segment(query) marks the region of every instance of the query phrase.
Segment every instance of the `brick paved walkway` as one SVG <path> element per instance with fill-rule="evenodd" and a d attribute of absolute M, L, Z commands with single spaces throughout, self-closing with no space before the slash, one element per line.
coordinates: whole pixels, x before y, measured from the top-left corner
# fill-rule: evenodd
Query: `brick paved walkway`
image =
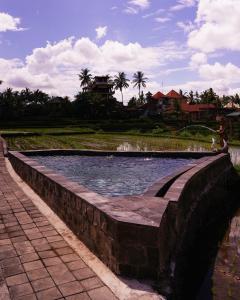
<path fill-rule="evenodd" d="M 1 149 L 1 140 L 0 143 L 0 300 L 16 299 L 29 300 L 35 299 L 44 300 L 57 299 L 80 300 L 113 300 L 117 299 L 110 290 L 83 261 L 72 249 L 32 202 L 23 192 L 13 180 L 7 171 Z"/>

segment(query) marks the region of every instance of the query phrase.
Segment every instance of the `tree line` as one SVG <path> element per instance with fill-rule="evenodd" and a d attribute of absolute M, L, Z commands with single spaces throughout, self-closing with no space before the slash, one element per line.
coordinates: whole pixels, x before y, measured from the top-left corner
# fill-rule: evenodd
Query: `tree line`
<path fill-rule="evenodd" d="M 88 69 L 82 69 L 79 75 L 80 85 L 84 89 L 76 94 L 72 100 L 68 97 L 51 96 L 40 90 L 31 90 L 27 88 L 20 91 L 15 91 L 9 87 L 0 93 L 0 120 L 16 120 L 52 118 L 78 118 L 83 119 L 128 118 L 132 116 L 132 111 L 137 110 L 141 113 L 141 107 L 151 99 L 152 93 L 143 94 L 142 87 L 146 87 L 147 79 L 143 72 L 139 71 L 133 74 L 132 85 L 138 89 L 138 97 L 132 97 L 128 102 L 127 106 L 123 106 L 123 90 L 129 88 L 130 81 L 124 72 L 120 72 L 112 78 L 109 76 L 109 80 L 113 85 L 115 89 L 120 91 L 122 96 L 122 102 L 119 102 L 114 96 L 108 97 L 95 93 L 87 92 L 83 90 L 93 81 L 93 77 Z M 186 95 L 180 89 L 179 93 L 186 97 L 189 103 L 193 104 L 202 103 L 212 103 L 220 108 L 229 103 L 233 103 L 240 104 L 239 95 L 231 96 L 218 96 L 212 88 L 200 93 L 191 91 Z M 3 82 L 0 79 L 0 84 Z"/>
<path fill-rule="evenodd" d="M 109 82 L 114 84 L 113 85 L 115 90 L 120 90 L 122 99 L 122 104 L 123 102 L 123 89 L 127 89 L 129 86 L 129 81 L 130 81 L 125 73 L 126 72 L 117 72 L 119 73 L 112 78 L 110 77 L 112 76 L 107 75 L 108 79 Z M 146 87 L 146 83 L 148 79 L 143 72 L 139 71 L 137 71 L 137 72 L 133 74 L 133 78 L 132 82 L 133 86 L 138 88 L 139 99 L 141 95 L 141 87 Z M 79 79 L 81 83 L 81 86 L 83 89 L 87 87 L 91 84 L 93 80 L 93 76 L 88 68 L 84 68 L 86 69 L 82 69 L 80 74 L 79 75 Z"/>

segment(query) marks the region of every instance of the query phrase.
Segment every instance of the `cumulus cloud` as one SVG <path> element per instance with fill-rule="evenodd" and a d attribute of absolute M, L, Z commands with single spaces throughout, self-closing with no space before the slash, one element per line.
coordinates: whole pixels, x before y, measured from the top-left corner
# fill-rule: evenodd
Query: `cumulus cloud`
<path fill-rule="evenodd" d="M 199 71 L 200 77 L 206 80 L 215 80 L 216 78 L 219 80 L 224 80 L 224 81 L 232 84 L 235 83 L 240 83 L 240 68 L 236 66 L 231 63 L 228 63 L 224 65 L 217 62 L 216 63 L 211 65 L 209 64 L 204 64 L 200 66 Z"/>
<path fill-rule="evenodd" d="M 100 39 L 106 36 L 108 28 L 107 26 L 101 27 L 101 26 L 95 29 L 95 30 L 97 34 L 97 37 L 95 38 Z"/>
<path fill-rule="evenodd" d="M 0 32 L 13 31 L 21 31 L 25 29 L 19 27 L 20 23 L 21 23 L 20 18 L 16 18 L 6 13 L 2 12 L 0 12 Z"/>
<path fill-rule="evenodd" d="M 196 26 L 195 29 L 190 32 L 188 40 L 188 45 L 192 48 L 198 49 L 204 52 L 208 53 L 213 52 L 219 49 L 240 50 L 240 19 L 239 17 L 240 13 L 240 9 L 239 0 L 199 0 L 197 15 L 195 22 Z"/>
<path fill-rule="evenodd" d="M 134 43 L 124 44 L 117 41 L 113 41 L 109 40 L 99 46 L 88 38 L 81 38 L 77 40 L 71 37 L 55 43 L 49 43 L 44 47 L 34 49 L 31 54 L 26 57 L 25 61 L 0 59 L 0 78 L 4 81 L 3 88 L 10 86 L 18 89 L 27 87 L 32 88 L 39 88 L 51 94 L 65 95 L 72 96 L 80 90 L 79 85 L 78 74 L 82 68 L 88 67 L 92 73 L 97 75 L 104 74 L 114 75 L 119 71 L 123 71 L 127 73 L 129 77 L 138 70 L 142 71 L 149 77 L 154 78 L 160 66 L 162 67 L 169 62 L 184 58 L 187 53 L 186 49 L 180 47 L 173 42 L 166 42 L 156 47 L 144 47 L 138 43 Z M 134 92 L 130 88 L 129 93 Z M 134 94 L 138 93 L 135 90 Z"/>
<path fill-rule="evenodd" d="M 207 55 L 204 53 L 197 53 L 193 54 L 190 61 L 190 65 L 193 69 L 197 68 L 202 65 L 207 63 Z"/>

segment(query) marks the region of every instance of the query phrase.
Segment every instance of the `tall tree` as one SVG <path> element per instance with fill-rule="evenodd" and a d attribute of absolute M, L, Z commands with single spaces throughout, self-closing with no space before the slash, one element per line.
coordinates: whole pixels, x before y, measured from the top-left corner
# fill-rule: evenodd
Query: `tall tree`
<path fill-rule="evenodd" d="M 89 69 L 85 68 L 86 69 L 82 69 L 80 74 L 78 75 L 79 77 L 80 82 L 81 82 L 80 86 L 83 88 L 88 86 L 91 82 L 92 78 L 92 76 Z"/>
<path fill-rule="evenodd" d="M 126 78 L 126 74 L 123 72 L 119 72 L 118 75 L 115 75 L 114 80 L 114 86 L 117 91 L 119 89 L 121 93 L 122 97 L 122 105 L 123 103 L 123 88 L 125 88 L 125 89 L 129 87 L 128 81 L 130 80 Z"/>
<path fill-rule="evenodd" d="M 133 79 L 134 87 L 136 87 L 137 85 L 139 92 L 139 99 L 140 97 L 141 87 L 146 87 L 146 81 L 149 79 L 143 76 L 145 76 L 143 72 L 139 71 L 133 74 Z"/>

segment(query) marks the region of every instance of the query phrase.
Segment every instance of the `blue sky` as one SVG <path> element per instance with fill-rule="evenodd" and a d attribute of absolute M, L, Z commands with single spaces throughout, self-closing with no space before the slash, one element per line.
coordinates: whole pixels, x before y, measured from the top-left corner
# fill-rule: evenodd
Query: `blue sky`
<path fill-rule="evenodd" d="M 239 17 L 240 13 L 239 0 L 97 0 L 81 1 L 77 0 L 1 0 L 0 5 L 0 79 L 4 80 L 1 90 L 8 86 L 18 89 L 27 87 L 35 89 L 40 88 L 52 94 L 66 95 L 73 96 L 79 89 L 79 84 L 77 76 L 81 69 L 87 67 L 95 74 L 109 74 L 114 75 L 118 71 L 125 71 L 130 79 L 133 73 L 139 70 L 143 71 L 149 79 L 146 91 L 156 92 L 161 89 L 165 92 L 172 88 L 186 90 L 201 90 L 211 87 L 215 88 L 219 93 L 230 94 L 240 92 L 240 63 L 239 54 L 240 48 Z M 136 94 L 136 90 L 131 88 L 126 91 L 126 99 Z"/>

